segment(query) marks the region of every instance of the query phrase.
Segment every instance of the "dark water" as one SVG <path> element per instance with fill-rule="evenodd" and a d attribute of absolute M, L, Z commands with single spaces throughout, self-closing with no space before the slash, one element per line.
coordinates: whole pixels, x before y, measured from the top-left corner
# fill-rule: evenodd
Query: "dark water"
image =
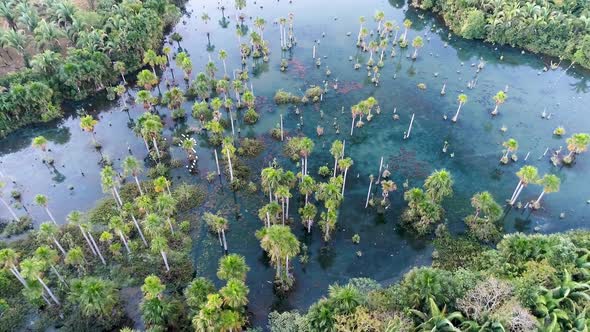
<path fill-rule="evenodd" d="M 234 197 L 226 188 L 210 185 L 211 194 L 204 210 L 224 210 L 231 220 L 228 238 L 230 251 L 245 255 L 249 264 L 250 308 L 257 324 L 263 324 L 268 310 L 297 308 L 303 310 L 325 293 L 328 285 L 355 277 L 370 277 L 383 282 L 394 280 L 412 266 L 429 263 L 432 248 L 428 242 L 413 239 L 399 229 L 398 218 L 403 208 L 401 185 L 407 178 L 411 186 L 421 186 L 426 176 L 435 169 L 446 168 L 453 174 L 455 195 L 445 202 L 447 224 L 455 233 L 463 230 L 463 218 L 470 213 L 469 198 L 478 191 L 489 190 L 499 202 L 510 196 L 518 178 L 513 174 L 524 164 L 524 156 L 530 152 L 527 163 L 538 167 L 540 174 L 555 173 L 562 179 L 562 191 L 544 196 L 543 209 L 532 213 L 512 210 L 505 219 L 505 230 L 532 232 L 535 227 L 545 233 L 586 227 L 590 213 L 590 154 L 581 155 L 573 168 L 554 168 L 549 161 L 551 149 L 565 146 L 565 139 L 552 137 L 553 129 L 562 124 L 569 134 L 590 130 L 588 73 L 566 66 L 543 73 L 550 60 L 516 50 L 448 37 L 448 32 L 435 17 L 408 9 L 399 1 L 327 1 L 295 0 L 290 4 L 285 0 L 249 2 L 244 12 L 252 18 L 262 16 L 267 22 L 263 37 L 269 41 L 272 52 L 269 63 L 250 68 L 251 81 L 259 103 L 260 122 L 253 127 L 244 126 L 239 119 L 242 136 L 265 135 L 266 149 L 263 155 L 248 162 L 257 178 L 260 167 L 277 157 L 285 169 L 297 170 L 297 165 L 283 158 L 281 145 L 268 138 L 267 132 L 279 122 L 279 113 L 285 116 L 285 130 L 296 135 L 299 118 L 292 107 L 274 105 L 271 99 L 278 87 L 297 94 L 312 84 L 324 85 L 326 67 L 331 70 L 330 87 L 337 78 L 341 91 L 329 90 L 321 104 L 301 106 L 304 124 L 302 133 L 314 139 L 316 146 L 309 160 L 310 173 L 315 174 L 319 166 L 333 163 L 328 150 L 333 139 L 346 139 L 346 154 L 355 160 L 348 177 L 345 199 L 340 212 L 337 232 L 325 247 L 317 230 L 308 238 L 298 223 L 292 228 L 309 248 L 309 264 L 295 266 L 296 286 L 289 298 L 280 300 L 273 296 L 271 282 L 273 274 L 253 233 L 262 225 L 255 212 L 266 201 L 262 194 L 248 196 L 243 192 Z M 49 206 L 59 221 L 72 209 L 88 210 L 102 194 L 98 172 L 100 155 L 91 148 L 89 135 L 80 130 L 78 117 L 72 113 L 61 122 L 21 130 L 0 143 L 0 170 L 14 180 L 37 224 L 47 219 L 43 210 L 31 203 L 35 194 L 44 193 L 50 198 Z M 228 52 L 228 72 L 240 65 L 233 1 L 223 2 L 230 25 L 225 29 L 219 24 L 221 14 L 216 1 L 188 1 L 186 14 L 175 29 L 185 38 L 180 44 L 190 55 L 194 65 L 193 77 L 202 70 L 210 55 L 222 75 L 223 67 L 216 55 L 221 48 Z M 415 62 L 406 57 L 412 50 L 397 50 L 396 58 L 387 57 L 379 88 L 371 85 L 364 69 L 355 72 L 348 56 L 357 56 L 355 44 L 359 15 L 366 16 L 369 29 L 377 29 L 372 17 L 376 8 L 385 11 L 386 17 L 400 24 L 407 17 L 414 22 L 408 37 L 422 36 L 425 44 Z M 98 112 L 101 120 L 95 131 L 104 151 L 118 166 L 128 147 L 138 157 L 145 157 L 144 143 L 128 129 L 128 116 L 117 103 L 101 99 L 72 106 Z M 363 208 L 370 174 L 377 174 L 382 155 L 399 189 L 389 196 L 393 204 L 384 216 Z M 203 226 L 195 232 L 194 259 L 198 274 L 214 278 L 218 259 L 221 255 L 215 238 Z M 287 73 L 280 73 L 279 28 L 271 22 L 294 13 L 297 47 L 283 55 L 291 61 Z M 372 95 L 379 101 L 382 113 L 350 136 L 350 106 Z M 200 176 L 190 176 L 182 168 L 173 174 L 189 182 L 204 183 L 203 176 L 214 169 L 212 150 L 203 141 L 198 148 Z M 32 137 L 42 134 L 50 140 L 51 156 L 56 160 L 55 169 L 44 167 L 39 160 L 40 154 L 30 147 Z M 504 166 L 497 164 L 502 151 L 501 143 L 512 136 L 520 143 L 519 162 Z M 488 116 L 494 105 L 492 96 L 507 85 L 508 98 L 495 119 Z M 443 115 L 452 116 L 457 106 L 456 97 L 463 92 L 470 97 L 456 124 L 443 120 Z M 168 139 L 197 124 L 193 119 L 176 128 L 168 117 L 165 135 Z M 536 198 L 542 188 L 530 185 L 520 196 L 524 200 Z M 316 52 L 322 59 L 322 67 L 316 68 L 312 55 L 313 40 L 321 40 Z M 415 117 L 411 138 L 403 141 L 412 113 Z M 143 111 L 139 105 L 130 110 L 130 118 L 137 118 Z M 473 66 L 482 58 L 486 68 L 478 74 Z M 317 124 L 324 127 L 326 134 L 318 139 L 315 133 Z M 214 51 L 208 54 L 206 32 L 210 33 Z M 184 152 L 175 147 L 172 152 L 175 158 L 184 160 Z M 352 244 L 351 236 L 357 232 L 362 239 L 359 245 Z M 290 214 L 295 216 L 299 203 L 295 195 Z M 212 19 L 206 24 L 199 18 L 206 11 Z M 467 89 L 467 82 L 477 79 L 476 89 Z M 447 84 L 446 96 L 439 94 L 443 82 Z M 445 140 L 450 144 L 447 154 L 441 152 Z M 540 118 L 543 110 L 552 115 L 550 120 Z M 361 63 L 367 62 L 368 54 L 359 54 Z M 428 88 L 423 91 L 415 86 L 424 82 Z M 233 218 L 236 208 L 243 216 L 239 219 Z M 394 108 L 400 118 L 397 122 L 392 119 Z M 183 106 L 190 111 L 192 101 Z M 253 30 L 251 19 L 245 22 Z M 336 135 L 334 123 L 341 129 Z M 548 147 L 548 156 L 540 158 Z M 2 209 L 0 217 L 9 215 Z"/>

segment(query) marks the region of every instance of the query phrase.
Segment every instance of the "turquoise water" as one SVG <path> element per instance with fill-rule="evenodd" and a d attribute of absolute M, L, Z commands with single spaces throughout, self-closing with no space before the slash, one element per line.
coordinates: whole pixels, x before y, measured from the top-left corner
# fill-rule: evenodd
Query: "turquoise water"
<path fill-rule="evenodd" d="M 254 29 L 250 17 L 264 17 L 267 23 L 263 36 L 271 43 L 270 63 L 250 67 L 250 77 L 259 106 L 260 122 L 251 128 L 238 119 L 242 136 L 263 136 L 267 148 L 261 157 L 247 161 L 257 182 L 260 168 L 276 157 L 285 169 L 298 170 L 297 166 L 283 157 L 281 144 L 269 138 L 268 131 L 279 123 L 279 114 L 284 114 L 285 130 L 292 135 L 300 134 L 297 125 L 300 119 L 291 106 L 276 106 L 271 100 L 278 87 L 297 94 L 311 85 L 322 85 L 327 78 L 330 87 L 338 80 L 339 90 L 330 89 L 320 104 L 299 106 L 303 120 L 302 134 L 312 137 L 317 144 L 309 159 L 310 174 L 315 174 L 319 166 L 333 163 L 328 150 L 333 139 L 346 139 L 346 154 L 355 161 L 348 175 L 345 199 L 340 211 L 337 230 L 329 244 L 324 245 L 318 228 L 308 238 L 298 220 L 292 227 L 302 242 L 308 244 L 310 259 L 307 265 L 295 264 L 296 286 L 286 299 L 277 299 L 272 292 L 273 271 L 254 237 L 254 231 L 263 225 L 256 216 L 259 207 L 267 201 L 262 193 L 251 195 L 241 192 L 235 196 L 224 186 L 206 184 L 203 176 L 214 169 L 213 152 L 198 135 L 199 176 L 191 176 L 182 168 L 174 171 L 174 182 L 203 183 L 211 192 L 203 210 L 222 210 L 230 217 L 229 250 L 245 255 L 249 264 L 250 310 L 254 315 L 254 322 L 262 324 L 269 310 L 297 308 L 303 310 L 325 293 L 329 284 L 364 275 L 388 284 L 414 265 L 429 264 L 432 248 L 428 240 L 415 240 L 398 227 L 398 218 L 405 205 L 402 199 L 402 184 L 406 179 L 411 186 L 421 186 L 426 176 L 435 169 L 448 168 L 455 179 L 454 196 L 444 202 L 448 227 L 456 233 L 464 231 L 462 219 L 471 212 L 469 198 L 478 191 L 489 190 L 499 202 L 509 197 L 517 182 L 515 172 L 526 163 L 538 167 L 540 174 L 553 172 L 562 179 L 562 191 L 544 196 L 543 209 L 536 211 L 510 210 L 504 220 L 505 230 L 548 233 L 586 227 L 590 213 L 590 153 L 581 155 L 573 167 L 554 168 L 549 160 L 552 150 L 565 145 L 565 139 L 552 136 L 553 128 L 563 125 L 568 133 L 588 132 L 590 128 L 588 72 L 564 64 L 556 70 L 542 71 L 552 60 L 513 49 L 458 39 L 443 27 L 438 19 L 426 13 L 410 10 L 400 1 L 337 1 L 250 1 L 245 11 L 250 30 Z M 15 181 L 5 193 L 15 188 L 23 192 L 23 202 L 38 224 L 48 218 L 32 201 L 35 194 L 46 194 L 50 199 L 49 207 L 57 219 L 63 221 L 68 211 L 89 209 L 102 194 L 98 173 L 100 156 L 90 145 L 90 136 L 80 130 L 75 110 L 83 108 L 101 117 L 95 132 L 106 154 L 118 165 L 129 149 L 138 157 L 145 157 L 144 143 L 131 132 L 127 113 L 120 111 L 121 104 L 98 98 L 67 107 L 72 110 L 64 120 L 21 130 L 0 142 L 0 170 Z M 180 46 L 189 53 L 194 64 L 193 77 L 203 69 L 209 55 L 216 61 L 219 77 L 224 71 L 216 54 L 222 48 L 228 52 L 228 71 L 240 67 L 233 1 L 222 1 L 229 24 L 227 28 L 220 26 L 221 12 L 216 1 L 193 1 L 187 2 L 186 13 L 174 30 L 184 36 Z M 367 62 L 368 54 L 359 54 L 355 45 L 359 15 L 366 15 L 369 29 L 377 29 L 372 17 L 376 9 L 384 10 L 387 20 L 394 19 L 399 25 L 407 17 L 414 22 L 407 37 L 423 36 L 425 44 L 415 62 L 406 57 L 413 51 L 397 49 L 395 58 L 386 57 L 379 88 L 371 84 L 365 69 L 355 71 L 349 58 L 358 56 L 361 63 Z M 399 190 L 389 195 L 392 205 L 383 216 L 364 206 L 370 174 L 377 174 L 382 156 Z M 195 243 L 193 252 L 197 273 L 214 279 L 218 259 L 222 254 L 214 237 L 202 226 L 194 231 Z M 297 44 L 292 51 L 283 54 L 291 63 L 285 73 L 280 73 L 279 27 L 271 22 L 294 13 Z M 350 136 L 350 106 L 372 95 L 379 101 L 382 112 Z M 56 161 L 54 170 L 41 164 L 39 152 L 30 147 L 32 138 L 43 134 L 49 141 L 50 154 Z M 519 141 L 519 162 L 500 166 L 501 143 L 511 137 Z M 192 119 L 176 127 L 168 115 L 165 135 L 169 140 L 198 123 Z M 494 106 L 492 95 L 507 86 L 508 98 L 495 119 L 489 115 Z M 455 114 L 458 93 L 466 93 L 469 98 L 456 124 L 444 119 Z M 542 188 L 530 185 L 521 195 L 522 201 L 536 198 Z M 322 66 L 317 68 L 311 54 L 315 39 Z M 410 140 L 402 140 L 413 113 L 415 118 Z M 139 105 L 131 108 L 129 115 L 134 120 L 144 111 Z M 300 203 L 296 195 L 292 201 L 290 214 L 295 216 Z M 183 151 L 173 147 L 174 158 L 185 160 Z M 362 239 L 359 245 L 352 244 L 351 236 L 357 232 Z M 205 11 L 213 19 L 206 24 L 199 18 Z M 207 31 L 215 51 L 207 53 Z M 479 59 L 485 61 L 485 68 L 476 74 Z M 324 127 L 325 135 L 317 138 L 317 125 Z M 467 83 L 476 79 L 476 88 L 468 89 Z M 546 120 L 540 116 L 544 110 L 552 116 Z M 441 151 L 446 140 L 449 144 L 447 154 Z M 447 94 L 441 97 L 440 91 L 445 82 Z M 419 83 L 426 83 L 426 90 L 417 89 Z M 328 79 L 325 74 L 327 67 L 333 72 Z M 8 217 L 6 211 L 0 210 L 0 217 Z M 398 121 L 393 120 L 394 109 L 399 116 Z M 183 107 L 190 111 L 192 100 Z M 176 77 L 182 77 L 180 69 L 175 71 Z"/>

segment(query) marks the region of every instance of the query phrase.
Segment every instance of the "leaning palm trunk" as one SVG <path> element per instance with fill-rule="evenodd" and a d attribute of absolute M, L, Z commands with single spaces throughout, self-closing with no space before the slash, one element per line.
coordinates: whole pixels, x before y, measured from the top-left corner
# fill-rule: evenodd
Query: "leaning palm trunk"
<path fill-rule="evenodd" d="M 287 221 L 289 218 L 289 197 L 287 197 L 286 200 L 286 210 L 285 212 Z"/>
<path fill-rule="evenodd" d="M 174 231 L 172 223 L 170 219 L 171 218 L 167 218 L 167 222 L 170 228 L 172 236 L 173 234 L 174 236 Z"/>
<path fill-rule="evenodd" d="M 535 202 L 534 205 L 538 205 L 546 192 L 544 191 L 546 190 L 543 190 Z"/>
<path fill-rule="evenodd" d="M 171 270 L 170 269 L 167 258 L 166 252 L 162 250 L 162 251 L 159 252 L 161 253 L 166 269 L 167 272 Z"/>
<path fill-rule="evenodd" d="M 57 298 L 45 283 L 40 277 L 37 277 L 37 279 L 42 285 L 47 292 L 51 298 L 57 305 L 61 305 L 61 304 Z"/>
<path fill-rule="evenodd" d="M 232 166 L 231 159 L 229 152 L 229 149 L 226 149 L 226 153 L 227 155 L 229 168 L 230 176 L 230 180 L 232 183 L 234 179 L 233 176 L 233 170 Z"/>
<path fill-rule="evenodd" d="M 458 119 L 458 117 L 460 113 L 461 108 L 463 104 L 464 103 L 459 103 L 458 109 L 457 109 L 456 113 L 452 119 L 452 122 L 456 122 Z"/>
<path fill-rule="evenodd" d="M 64 256 L 65 258 L 66 254 L 66 253 L 64 249 L 59 242 L 55 237 L 52 237 L 52 239 L 55 244 L 62 253 Z"/>
<path fill-rule="evenodd" d="M 112 194 L 115 199 L 116 203 L 117 203 L 118 207 L 122 207 L 122 201 L 116 188 L 114 186 L 112 189 Z"/>
<path fill-rule="evenodd" d="M 285 202 L 284 197 L 282 200 L 281 198 L 282 212 L 282 225 L 285 225 Z"/>
<path fill-rule="evenodd" d="M 135 226 L 142 240 L 142 241 L 147 248 L 148 244 L 144 236 L 140 226 L 137 220 L 133 214 L 131 214 L 132 219 Z"/>
<path fill-rule="evenodd" d="M 510 204 L 513 205 L 515 203 L 523 189 L 526 185 L 524 182 L 520 187 L 513 199 L 511 200 Z"/>
<path fill-rule="evenodd" d="M 105 264 L 106 266 L 106 262 L 100 250 L 100 249 L 96 243 L 94 238 L 92 234 L 93 233 L 88 232 L 88 235 L 100 259 L 104 266 Z"/>
<path fill-rule="evenodd" d="M 353 132 L 355 124 L 355 117 L 353 117 L 352 119 L 351 132 L 350 134 L 352 137 L 353 133 Z"/>
<path fill-rule="evenodd" d="M 10 213 L 14 219 L 14 220 L 18 220 L 19 219 L 15 212 L 14 211 L 6 201 L 1 197 L 0 196 L 0 200 Z"/>
<path fill-rule="evenodd" d="M 522 185 L 522 181 L 519 181 L 509 201 L 512 202 L 514 199 L 517 193 Z"/>
<path fill-rule="evenodd" d="M 140 193 L 140 195 L 142 195 L 143 197 L 144 194 L 137 176 L 135 175 L 134 174 L 134 178 L 137 186 Z"/>
<path fill-rule="evenodd" d="M 97 254 L 96 251 L 94 247 L 90 241 L 90 240 L 88 236 L 80 224 L 79 227 L 79 228 L 82 234 L 91 250 L 94 256 L 98 255 Z"/>
<path fill-rule="evenodd" d="M 51 265 L 50 267 L 52 271 L 58 278 L 62 283 L 67 285 L 66 281 L 65 280 L 62 276 L 57 270 L 54 265 Z"/>
<path fill-rule="evenodd" d="M 227 252 L 228 248 L 226 238 L 224 229 L 221 230 L 221 231 L 223 243 L 223 247 L 225 252 Z"/>
<path fill-rule="evenodd" d="M 131 252 L 126 239 L 122 231 L 120 230 L 119 229 L 118 234 L 125 247 L 128 254 L 131 254 Z"/>
<path fill-rule="evenodd" d="M 156 140 L 155 137 L 152 137 L 152 140 L 154 147 L 155 148 L 158 159 L 162 158 L 161 157 L 160 151 Z"/>
<path fill-rule="evenodd" d="M 13 274 L 26 289 L 30 288 L 24 279 L 20 274 L 17 268 L 13 266 L 12 265 L 9 269 Z"/>
<path fill-rule="evenodd" d="M 48 207 L 46 207 L 44 208 L 46 212 L 52 221 L 53 223 L 57 225 L 56 221 L 54 217 Z"/>
<path fill-rule="evenodd" d="M 372 186 L 373 179 L 371 176 L 370 183 L 367 195 L 365 207 L 366 208 L 368 207 L 370 195 Z"/>
<path fill-rule="evenodd" d="M 343 179 L 342 192 L 342 196 L 344 196 L 344 192 L 346 183 L 347 174 L 348 168 L 345 168 L 344 173 Z"/>

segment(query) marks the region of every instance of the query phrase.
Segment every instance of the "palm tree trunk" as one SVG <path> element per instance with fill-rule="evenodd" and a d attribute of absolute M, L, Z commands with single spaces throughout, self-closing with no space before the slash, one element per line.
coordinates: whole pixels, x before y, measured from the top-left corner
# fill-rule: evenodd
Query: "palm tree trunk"
<path fill-rule="evenodd" d="M 88 237 L 86 233 L 80 225 L 79 227 L 81 232 L 86 241 L 92 252 L 95 257 L 97 255 L 96 251 L 93 246 Z"/>
<path fill-rule="evenodd" d="M 285 225 L 285 202 L 284 198 L 281 199 L 282 211 L 282 225 Z"/>
<path fill-rule="evenodd" d="M 172 223 L 169 217 L 167 218 L 167 222 L 170 228 L 172 236 L 173 234 L 174 236 L 174 231 Z"/>
<path fill-rule="evenodd" d="M 134 215 L 135 214 L 131 214 L 132 219 L 137 230 L 142 240 L 142 241 L 147 248 L 148 244 L 146 240 L 139 224 L 137 220 Z"/>
<path fill-rule="evenodd" d="M 149 145 L 147 141 L 143 136 L 143 139 L 146 149 L 149 155 L 150 151 Z"/>
<path fill-rule="evenodd" d="M 51 265 L 50 267 L 52 271 L 58 278 L 62 283 L 67 285 L 66 281 L 64 279 L 61 275 L 57 270 L 54 265 Z"/>
<path fill-rule="evenodd" d="M 97 253 L 103 264 L 103 265 L 107 265 L 106 264 L 104 257 L 103 257 L 99 247 L 98 246 L 95 241 L 93 236 L 91 232 L 88 232 L 88 235 L 95 248 Z"/>
<path fill-rule="evenodd" d="M 121 75 L 122 80 L 125 86 L 126 85 L 127 85 L 126 79 L 125 78 L 123 74 L 124 73 L 119 74 Z"/>
<path fill-rule="evenodd" d="M 287 277 L 288 279 L 289 273 L 289 256 L 286 256 L 285 263 L 285 277 Z"/>
<path fill-rule="evenodd" d="M 267 222 L 267 227 L 270 227 L 271 226 L 270 221 L 270 217 L 269 212 L 266 212 Z"/>
<path fill-rule="evenodd" d="M 412 58 L 416 59 L 417 58 L 418 48 L 416 48 L 415 47 L 414 52 L 412 56 Z"/>
<path fill-rule="evenodd" d="M 536 205 L 539 204 L 545 193 L 546 193 L 545 190 L 543 190 L 536 201 L 535 202 L 534 204 Z"/>
<path fill-rule="evenodd" d="M 57 225 L 56 221 L 52 214 L 48 208 L 49 207 L 46 207 L 44 208 L 46 212 L 52 221 L 53 223 Z"/>
<path fill-rule="evenodd" d="M 227 242 L 224 229 L 221 230 L 221 231 L 223 243 L 223 247 L 225 252 L 227 252 L 228 251 Z"/>
<path fill-rule="evenodd" d="M 42 285 L 47 292 L 55 303 L 58 305 L 62 305 L 53 293 L 45 283 L 40 277 L 37 277 L 37 279 Z"/>
<path fill-rule="evenodd" d="M 357 44 L 359 44 L 361 40 L 361 35 L 363 27 L 363 26 L 361 23 L 359 30 L 359 32 L 357 36 Z"/>
<path fill-rule="evenodd" d="M 337 172 L 337 163 L 338 159 L 339 158 L 335 157 L 334 164 L 334 169 L 333 176 L 335 179 Z"/>
<path fill-rule="evenodd" d="M 497 102 L 494 109 L 491 113 L 493 115 L 497 115 L 498 113 L 499 104 Z"/>
<path fill-rule="evenodd" d="M 346 181 L 347 174 L 348 168 L 345 168 L 344 173 L 343 181 L 342 190 L 342 196 L 344 196 L 344 192 Z"/>
<path fill-rule="evenodd" d="M 522 184 L 522 181 L 519 181 L 510 199 L 511 202 L 514 198 L 519 189 Z"/>
<path fill-rule="evenodd" d="M 165 264 L 166 270 L 167 272 L 171 270 L 170 269 L 165 251 L 161 250 L 163 251 L 160 251 L 161 254 L 164 262 Z"/>
<path fill-rule="evenodd" d="M 20 274 L 16 268 L 16 267 L 12 266 L 14 267 L 10 267 L 10 270 L 13 274 L 21 283 L 24 287 L 28 289 L 29 287 L 25 280 L 24 279 Z"/>
<path fill-rule="evenodd" d="M 0 200 L 10 213 L 13 216 L 14 220 L 20 220 L 14 211 L 6 201 L 1 197 L 0 196 Z"/>
<path fill-rule="evenodd" d="M 232 166 L 231 159 L 229 152 L 229 149 L 226 149 L 226 153 L 227 155 L 229 168 L 230 174 L 230 181 L 233 182 L 233 170 Z"/>
<path fill-rule="evenodd" d="M 406 42 L 408 30 L 408 29 L 406 26 L 403 37 L 403 42 Z"/>
<path fill-rule="evenodd" d="M 137 176 L 134 176 L 135 181 L 140 193 L 140 195 L 143 195 L 143 191 L 141 187 L 140 183 Z"/>
<path fill-rule="evenodd" d="M 221 236 L 221 232 L 219 231 L 217 231 L 219 243 L 220 243 L 220 246 L 223 246 L 223 244 Z"/>
<path fill-rule="evenodd" d="M 112 191 L 113 197 L 114 197 L 119 208 L 123 205 L 120 197 L 116 188 L 117 187 L 112 187 Z"/>
<path fill-rule="evenodd" d="M 459 114 L 462 106 L 463 104 L 461 103 L 460 102 L 456 113 L 452 119 L 452 122 L 456 122 L 458 119 Z"/>
<path fill-rule="evenodd" d="M 351 133 L 350 135 L 351 135 L 352 137 L 354 128 L 355 122 L 355 117 L 352 117 Z"/>
<path fill-rule="evenodd" d="M 524 182 L 520 187 L 513 199 L 511 200 L 510 204 L 513 205 L 515 203 L 524 187 L 525 187 Z"/>
<path fill-rule="evenodd" d="M 288 221 L 289 215 L 289 197 L 287 197 L 286 200 L 286 218 Z"/>
<path fill-rule="evenodd" d="M 156 140 L 155 137 L 152 137 L 152 141 L 154 145 L 154 147 L 156 150 L 157 156 L 159 160 L 161 157 L 160 151 Z"/>
<path fill-rule="evenodd" d="M 307 222 L 307 230 L 308 234 L 311 233 L 312 220 L 310 218 Z"/>
<path fill-rule="evenodd" d="M 55 237 L 52 237 L 52 238 L 54 242 L 58 248 L 62 253 L 64 257 L 67 255 L 64 249 Z"/>
<path fill-rule="evenodd" d="M 370 196 L 372 185 L 372 178 L 371 178 L 369 187 L 366 200 L 365 208 L 369 207 L 368 206 Z"/>
<path fill-rule="evenodd" d="M 125 247 L 128 254 L 131 254 L 131 252 L 126 239 L 123 233 L 119 229 L 118 233 Z"/>
<path fill-rule="evenodd" d="M 228 77 L 227 73 L 226 62 L 225 60 L 222 60 L 224 69 L 224 73 L 225 77 Z"/>

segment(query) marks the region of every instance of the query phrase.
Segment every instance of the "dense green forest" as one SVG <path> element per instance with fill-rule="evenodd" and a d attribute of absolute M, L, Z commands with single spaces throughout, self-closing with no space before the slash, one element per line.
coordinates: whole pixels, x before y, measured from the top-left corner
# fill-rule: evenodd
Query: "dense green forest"
<path fill-rule="evenodd" d="M 307 313 L 290 312 L 280 313 L 274 312 L 269 315 L 269 329 L 273 332 L 318 331 L 351 332 L 372 331 L 538 331 L 588 331 L 589 321 L 586 314 L 590 301 L 590 262 L 589 258 L 590 232 L 573 232 L 564 234 L 544 235 L 526 235 L 518 233 L 505 236 L 495 249 L 483 246 L 467 238 L 454 238 L 442 233 L 435 241 L 434 261 L 432 267 L 414 268 L 405 274 L 400 282 L 385 287 L 370 279 L 363 278 L 351 279 L 347 285 L 333 285 L 329 288 L 328 295 L 311 306 Z"/>
<path fill-rule="evenodd" d="M 541 0 L 530 1 L 518 0 L 485 0 L 481 1 L 467 0 L 413 0 L 411 5 L 426 10 L 431 10 L 441 15 L 447 25 L 457 34 L 467 39 L 483 39 L 490 42 L 520 47 L 536 53 L 546 54 L 575 62 L 590 69 L 590 7 L 587 1 L 579 0 L 557 0 L 553 1 Z"/>
<path fill-rule="evenodd" d="M 178 19 L 180 11 L 176 5 L 166 0 L 125 0 L 121 2 L 113 0 L 96 1 L 94 10 L 81 10 L 67 0 L 32 2 L 25 0 L 0 0 L 0 16 L 8 23 L 8 28 L 0 31 L 0 45 L 6 52 L 2 57 L 10 57 L 7 48 L 17 50 L 26 67 L 0 78 L 0 137 L 23 125 L 54 119 L 61 116 L 61 101 L 66 100 L 80 100 L 112 86 L 120 78 L 119 73 L 133 72 L 141 67 L 144 52 L 150 49 L 158 49 L 162 42 L 164 30 Z"/>

